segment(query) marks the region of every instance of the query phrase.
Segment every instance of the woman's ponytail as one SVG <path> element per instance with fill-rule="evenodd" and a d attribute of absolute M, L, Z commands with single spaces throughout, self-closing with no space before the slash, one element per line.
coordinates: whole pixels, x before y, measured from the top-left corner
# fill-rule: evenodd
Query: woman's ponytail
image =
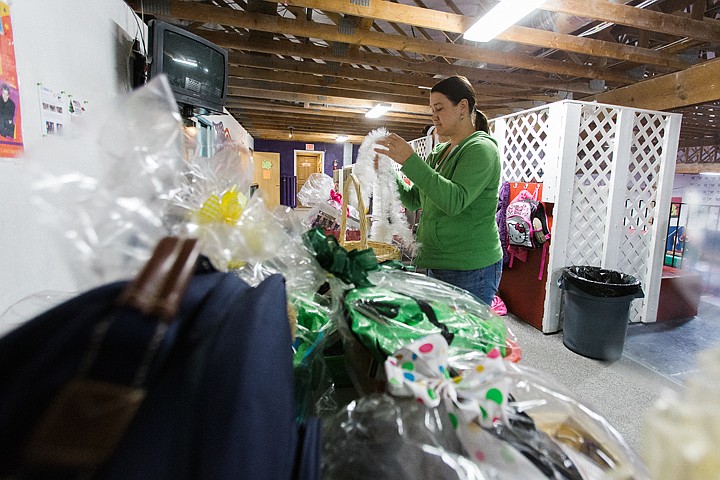
<path fill-rule="evenodd" d="M 473 108 L 475 116 L 474 123 L 476 131 L 482 131 L 489 134 L 489 123 L 487 118 L 483 112 L 479 110 L 475 105 Z"/>

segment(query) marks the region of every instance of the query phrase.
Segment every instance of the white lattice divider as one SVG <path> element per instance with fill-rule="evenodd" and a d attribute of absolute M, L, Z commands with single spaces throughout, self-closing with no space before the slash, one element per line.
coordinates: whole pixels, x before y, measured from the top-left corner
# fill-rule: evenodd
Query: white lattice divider
<path fill-rule="evenodd" d="M 645 299 L 632 302 L 630 321 L 654 322 L 656 317 L 665 240 L 681 115 L 585 102 L 565 101 L 500 118 L 493 120 L 493 133 L 500 143 L 503 180 L 522 182 L 543 182 L 543 201 L 554 203 L 554 218 L 549 260 L 550 277 L 547 283 L 544 304 L 543 332 L 560 330 L 560 290 L 555 286 L 564 266 L 593 265 L 634 275 L 642 281 Z"/>
<path fill-rule="evenodd" d="M 409 143 L 413 148 L 414 150 L 421 158 L 426 159 L 429 154 L 431 153 L 434 146 L 434 135 L 429 135 L 427 136 L 418 138 L 410 141 Z"/>
<path fill-rule="evenodd" d="M 549 107 L 546 106 L 527 111 L 524 115 L 506 116 L 503 125 L 498 124 L 495 129 L 495 135 L 502 135 L 503 141 L 501 152 L 501 157 L 504 161 L 502 167 L 502 177 L 506 179 L 511 178 L 527 182 L 542 182 L 544 174 L 544 160 L 547 150 Z"/>

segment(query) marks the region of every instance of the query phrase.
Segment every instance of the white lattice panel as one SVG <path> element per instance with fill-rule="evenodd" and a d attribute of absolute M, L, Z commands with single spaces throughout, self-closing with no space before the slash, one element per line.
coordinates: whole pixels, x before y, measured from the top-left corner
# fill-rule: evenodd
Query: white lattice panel
<path fill-rule="evenodd" d="M 609 108 L 584 105 L 581 112 L 576 154 L 575 173 L 570 214 L 570 224 L 576 226 L 582 225 L 599 226 L 605 225 L 607 218 L 607 201 L 609 197 L 611 171 L 613 167 L 613 149 L 611 144 L 615 134 L 616 112 Z M 604 248 L 604 230 L 600 228 L 591 228 L 571 228 L 569 232 L 567 251 L 567 262 L 574 265 L 600 265 Z"/>
<path fill-rule="evenodd" d="M 548 128 L 549 108 L 545 107 L 530 111 L 525 115 L 507 117 L 504 125 L 501 151 L 503 159 L 502 172 L 502 179 L 509 181 L 542 182 L 544 175 L 544 159 L 547 153 Z M 496 133 L 493 127 L 492 133 Z"/>
<path fill-rule="evenodd" d="M 434 136 L 430 135 L 416 139 L 409 142 L 415 151 L 421 158 L 426 159 L 429 154 L 431 153 L 434 146 Z"/>
<path fill-rule="evenodd" d="M 634 275 L 642 281 L 645 299 L 632 302 L 630 321 L 655 321 L 664 246 L 681 115 L 584 102 L 564 101 L 549 106 L 494 119 L 491 128 L 500 143 L 504 181 L 544 182 L 544 201 L 554 202 L 554 218 L 549 260 L 550 276 L 547 283 L 543 324 L 543 332 L 559 331 L 560 290 L 554 285 L 564 267 L 572 265 L 593 265 Z M 552 193 L 546 197 L 546 189 Z"/>

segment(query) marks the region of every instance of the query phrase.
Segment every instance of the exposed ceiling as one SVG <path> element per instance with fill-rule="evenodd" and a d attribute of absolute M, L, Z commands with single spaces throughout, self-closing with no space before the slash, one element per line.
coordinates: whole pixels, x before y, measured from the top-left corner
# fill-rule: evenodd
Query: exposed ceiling
<path fill-rule="evenodd" d="M 154 17 L 180 25 L 229 50 L 229 100 L 226 107 L 254 138 L 287 140 L 291 130 L 296 140 L 314 142 L 333 141 L 338 134 L 350 135 L 350 141 L 360 142 L 369 131 L 383 125 L 407 139 L 421 137 L 424 127 L 431 124 L 428 105 L 429 89 L 440 78 L 454 74 L 465 75 L 475 86 L 479 106 L 490 118 L 566 98 L 570 98 L 684 113 L 680 146 L 720 145 L 716 114 L 720 108 L 720 60 L 714 60 L 720 49 L 720 0 L 552 0 L 487 44 L 467 42 L 461 36 L 478 15 L 492 7 L 496 0 L 288 0 L 280 3 L 258 0 L 126 0 L 144 20 Z M 376 120 L 366 119 L 364 113 L 378 102 L 392 103 L 393 111 Z"/>

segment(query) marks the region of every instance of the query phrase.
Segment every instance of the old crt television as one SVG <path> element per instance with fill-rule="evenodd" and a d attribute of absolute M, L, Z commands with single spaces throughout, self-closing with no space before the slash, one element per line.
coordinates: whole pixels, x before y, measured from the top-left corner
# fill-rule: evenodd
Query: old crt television
<path fill-rule="evenodd" d="M 169 84 L 184 115 L 188 116 L 194 113 L 223 113 L 223 108 L 226 102 L 228 75 L 228 56 L 227 51 L 203 38 L 172 24 L 152 19 L 148 25 L 151 57 L 149 61 L 149 77 L 153 78 L 161 74 L 166 74 Z"/>

